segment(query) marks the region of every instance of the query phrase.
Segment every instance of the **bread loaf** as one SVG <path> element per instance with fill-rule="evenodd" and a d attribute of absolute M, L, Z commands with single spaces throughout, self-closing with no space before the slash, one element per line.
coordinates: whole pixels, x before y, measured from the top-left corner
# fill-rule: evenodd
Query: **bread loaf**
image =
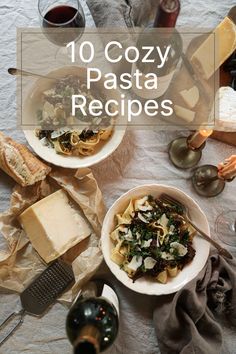
<path fill-rule="evenodd" d="M 12 139 L 6 136 L 0 131 L 0 168 L 4 171 L 18 183 L 22 186 L 26 186 L 31 185 L 38 181 L 43 180 L 51 170 L 51 168 L 42 162 L 35 156 L 33 155 L 27 147 L 21 144 L 16 142 Z"/>

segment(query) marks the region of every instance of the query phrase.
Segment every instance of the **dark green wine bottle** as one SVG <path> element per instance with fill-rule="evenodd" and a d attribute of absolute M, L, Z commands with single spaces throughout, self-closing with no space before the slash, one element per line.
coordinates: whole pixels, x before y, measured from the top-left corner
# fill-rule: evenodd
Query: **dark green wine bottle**
<path fill-rule="evenodd" d="M 117 296 L 114 290 L 102 280 L 93 280 L 86 285 L 81 291 L 71 308 L 68 314 L 66 322 L 66 329 L 68 337 L 74 348 L 74 354 L 97 354 L 107 349 L 114 341 L 118 333 L 119 319 L 119 305 Z"/>

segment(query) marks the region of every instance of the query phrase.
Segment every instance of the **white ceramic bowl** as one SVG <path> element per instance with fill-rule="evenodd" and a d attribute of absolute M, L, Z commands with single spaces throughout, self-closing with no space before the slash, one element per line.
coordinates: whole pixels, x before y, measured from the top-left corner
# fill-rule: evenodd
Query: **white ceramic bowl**
<path fill-rule="evenodd" d="M 105 261 L 111 271 L 116 277 L 120 281 L 129 288 L 139 293 L 151 295 L 162 295 L 176 292 L 196 276 L 203 268 L 208 258 L 210 246 L 208 242 L 196 235 L 193 240 L 193 247 L 195 248 L 196 252 L 194 259 L 180 271 L 175 278 L 169 278 L 167 284 L 162 284 L 146 277 L 140 278 L 134 282 L 128 276 L 125 271 L 121 270 L 119 266 L 110 259 L 111 251 L 114 246 L 109 236 L 110 232 L 114 230 L 115 226 L 115 215 L 124 211 L 128 204 L 130 199 L 135 198 L 139 198 L 145 195 L 151 195 L 157 198 L 162 193 L 166 193 L 178 200 L 188 207 L 191 218 L 192 221 L 196 223 L 198 227 L 210 235 L 210 228 L 206 216 L 195 201 L 190 197 L 179 189 L 165 185 L 157 184 L 139 186 L 130 190 L 124 194 L 111 206 L 106 215 L 103 223 L 101 241 L 101 246 Z"/>
<path fill-rule="evenodd" d="M 31 147 L 37 155 L 47 162 L 61 167 L 74 169 L 81 168 L 89 167 L 98 163 L 105 159 L 115 151 L 120 144 L 126 131 L 122 130 L 115 130 L 112 135 L 104 144 L 99 151 L 90 156 L 66 156 L 56 153 L 54 149 L 43 146 L 39 140 L 35 135 L 34 131 L 30 130 L 24 131 L 26 139 Z"/>
<path fill-rule="evenodd" d="M 52 87 L 52 81 L 44 78 L 39 78 L 29 90 L 23 105 L 24 125 L 30 126 L 30 130 L 24 130 L 25 137 L 29 144 L 36 154 L 46 161 L 55 165 L 67 168 L 80 168 L 89 167 L 100 162 L 106 158 L 117 149 L 123 138 L 125 133 L 125 117 L 123 120 L 123 125 L 119 127 L 115 127 L 113 132 L 110 138 L 102 143 L 102 146 L 92 156 L 69 156 L 57 154 L 54 149 L 43 145 L 35 135 L 35 127 L 36 123 L 32 125 L 32 117 L 36 117 L 37 110 L 42 107 L 42 93 L 46 90 Z M 58 78 L 68 76 L 66 75 L 73 74 L 78 76 L 83 80 L 85 80 L 86 74 L 86 68 L 67 66 L 48 73 L 49 76 Z M 110 97 L 119 100 L 119 93 L 115 90 L 109 90 Z M 104 90 L 102 84 L 103 83 L 97 83 L 98 90 Z M 118 117 L 117 120 L 121 121 L 121 117 Z"/>

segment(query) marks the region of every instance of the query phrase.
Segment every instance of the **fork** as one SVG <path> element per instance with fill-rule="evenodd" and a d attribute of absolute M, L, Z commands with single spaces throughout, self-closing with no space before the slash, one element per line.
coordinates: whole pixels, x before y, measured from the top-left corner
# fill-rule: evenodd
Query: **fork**
<path fill-rule="evenodd" d="M 210 243 L 217 249 L 219 254 L 227 258 L 231 259 L 233 258 L 231 254 L 225 248 L 221 247 L 221 245 L 208 236 L 205 232 L 200 229 L 193 223 L 188 215 L 188 210 L 186 206 L 172 197 L 164 193 L 159 197 L 160 201 L 170 205 L 174 205 L 180 207 L 183 211 L 183 215 L 182 215 L 185 221 L 189 223 L 195 230 L 199 232 L 199 233 L 204 239 Z"/>

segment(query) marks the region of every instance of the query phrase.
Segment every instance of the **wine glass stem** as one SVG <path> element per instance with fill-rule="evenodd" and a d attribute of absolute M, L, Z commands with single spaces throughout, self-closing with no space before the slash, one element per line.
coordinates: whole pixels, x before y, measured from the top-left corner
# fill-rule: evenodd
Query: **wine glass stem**
<path fill-rule="evenodd" d="M 233 224 L 231 226 L 232 231 L 236 233 L 236 219 L 235 219 Z"/>

